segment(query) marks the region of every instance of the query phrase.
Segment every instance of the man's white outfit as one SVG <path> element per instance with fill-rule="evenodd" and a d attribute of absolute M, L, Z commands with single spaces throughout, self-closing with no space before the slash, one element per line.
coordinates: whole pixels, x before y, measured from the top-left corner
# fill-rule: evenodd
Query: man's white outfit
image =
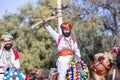
<path fill-rule="evenodd" d="M 58 75 L 58 80 L 65 80 L 65 75 L 66 77 L 67 70 L 69 66 L 70 61 L 72 60 L 73 56 L 59 56 L 57 60 L 57 66 L 59 77 Z M 76 56 L 77 55 L 80 59 L 81 56 L 80 53 L 80 49 L 79 51 L 76 41 L 74 43 L 73 40 L 72 41 L 71 36 L 67 37 L 64 38 L 67 40 L 68 40 L 71 46 L 72 50 Z M 49 33 L 53 38 L 57 43 L 58 41 L 58 37 L 59 39 L 60 34 L 58 34 L 55 30 L 54 31 L 50 25 L 45 25 L 45 27 Z M 64 39 L 63 37 L 60 41 L 60 42 L 57 48 L 58 50 L 58 51 L 63 49 L 66 48 L 70 47 L 69 44 L 68 45 Z"/>
<path fill-rule="evenodd" d="M 13 49 L 11 49 L 8 51 L 7 51 L 4 49 L 0 49 L 0 80 L 3 80 L 4 72 L 6 69 L 7 67 L 8 69 L 8 64 L 12 64 L 12 66 L 18 69 L 20 68 L 19 56 L 18 58 L 18 56 L 16 57 L 13 51 Z"/>

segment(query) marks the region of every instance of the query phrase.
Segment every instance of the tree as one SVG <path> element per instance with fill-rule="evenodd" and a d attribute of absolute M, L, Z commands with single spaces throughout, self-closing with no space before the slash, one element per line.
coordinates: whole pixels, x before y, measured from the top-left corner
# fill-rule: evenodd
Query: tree
<path fill-rule="evenodd" d="M 19 51 L 20 55 L 21 69 L 23 70 L 26 68 L 34 68 L 32 67 L 41 68 L 49 68 L 57 66 L 55 65 L 57 56 L 57 50 L 56 52 L 55 42 L 46 31 L 43 26 L 44 25 L 39 25 L 37 29 L 35 29 L 31 30 L 30 27 L 37 22 L 42 20 L 50 16 L 52 12 L 54 12 L 56 8 L 56 0 L 38 0 L 38 2 L 36 5 L 36 7 L 33 7 L 31 3 L 28 3 L 22 7 L 19 8 L 19 14 L 15 14 L 7 13 L 1 21 L 0 19 L 0 30 L 1 30 L 0 34 L 2 34 L 4 32 L 9 32 L 13 34 L 14 36 L 14 43 L 13 47 L 17 49 Z M 90 54 L 94 54 L 98 52 L 102 52 L 106 50 L 108 50 L 109 51 L 113 46 L 112 42 L 114 41 L 112 36 L 107 33 L 106 32 L 107 28 L 103 27 L 104 26 L 106 25 L 106 20 L 110 20 L 109 17 L 106 17 L 104 20 L 103 16 L 107 16 L 107 15 L 103 14 L 101 15 L 97 13 L 99 10 L 99 8 L 102 8 L 102 10 L 105 10 L 101 7 L 99 7 L 96 2 L 96 4 L 91 3 L 88 1 L 90 3 L 86 3 L 87 0 L 83 0 L 82 4 L 78 1 L 77 3 L 81 4 L 81 6 L 79 6 L 72 2 L 71 0 L 64 0 L 62 5 L 68 4 L 66 9 L 63 9 L 63 21 L 67 21 L 71 23 L 73 27 L 72 32 L 73 36 L 75 36 L 77 40 L 82 56 L 85 57 L 89 55 Z M 57 20 L 56 20 L 53 21 L 50 21 L 49 23 L 57 32 L 58 30 Z M 109 27 L 111 28 L 113 28 L 115 31 L 114 27 Z M 118 15 L 117 14 L 119 20 L 119 13 Z M 107 22 L 107 25 L 109 28 L 108 24 Z M 76 1 L 78 0 L 73 0 Z"/>
<path fill-rule="evenodd" d="M 32 68 L 34 67 L 39 68 L 43 68 L 47 67 L 49 68 L 51 66 L 55 66 L 54 62 L 53 65 L 47 65 L 50 61 L 53 62 L 52 59 L 54 58 L 51 58 L 51 60 L 49 60 L 54 51 L 50 48 L 54 47 L 50 45 L 54 42 L 53 41 L 49 35 L 41 24 L 39 29 L 31 30 L 30 27 L 35 23 L 40 20 L 45 19 L 43 18 L 49 17 L 50 13 L 52 9 L 50 9 L 47 5 L 46 7 L 46 2 L 42 1 L 42 2 L 37 4 L 37 7 L 34 8 L 32 5 L 33 4 L 28 3 L 22 7 L 17 10 L 19 10 L 19 14 L 14 14 L 8 13 L 4 16 L 3 20 L 0 20 L 1 25 L 0 26 L 1 31 L 0 34 L 2 34 L 4 32 L 8 32 L 13 34 L 14 36 L 14 43 L 13 47 L 19 51 L 20 55 L 21 69 L 24 70 L 26 68 Z M 50 1 L 51 6 L 53 6 L 53 2 L 51 3 Z M 49 23 L 52 25 L 54 24 Z"/>
<path fill-rule="evenodd" d="M 76 4 L 78 7 L 80 12 L 82 12 L 82 15 L 87 17 L 82 17 L 84 18 L 88 17 L 87 20 L 92 13 L 94 15 L 95 14 L 99 16 L 100 21 L 99 21 L 94 18 L 93 17 L 93 21 L 94 21 L 100 26 L 101 26 L 102 33 L 104 30 L 104 33 L 109 32 L 109 34 L 113 35 L 114 39 L 118 41 L 117 45 L 118 44 L 119 47 L 119 21 L 120 23 L 119 16 L 120 18 L 119 11 L 119 4 L 120 4 L 119 0 L 114 0 L 116 1 L 110 0 L 84 0 L 77 2 L 81 4 L 81 6 L 79 6 Z M 113 41 L 115 40 L 113 40 L 112 43 L 114 43 Z M 112 47 L 114 46 L 113 44 Z M 99 22 L 96 22 L 97 21 Z"/>

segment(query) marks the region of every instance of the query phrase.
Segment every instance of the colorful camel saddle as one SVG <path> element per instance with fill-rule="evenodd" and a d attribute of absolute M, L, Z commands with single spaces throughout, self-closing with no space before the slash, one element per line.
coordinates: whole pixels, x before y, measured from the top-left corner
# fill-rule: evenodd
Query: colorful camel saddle
<path fill-rule="evenodd" d="M 89 80 L 89 71 L 87 65 L 83 62 L 85 61 L 78 62 L 74 60 L 73 59 L 70 63 L 69 69 L 67 71 L 66 80 Z"/>
<path fill-rule="evenodd" d="M 23 80 L 22 77 L 21 73 L 18 69 L 12 68 L 7 68 L 4 74 L 3 80 Z"/>

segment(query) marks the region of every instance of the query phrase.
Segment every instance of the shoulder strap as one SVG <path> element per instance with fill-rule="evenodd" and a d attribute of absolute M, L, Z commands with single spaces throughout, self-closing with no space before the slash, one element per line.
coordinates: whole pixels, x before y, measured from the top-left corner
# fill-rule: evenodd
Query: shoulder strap
<path fill-rule="evenodd" d="M 58 47 L 59 44 L 61 39 L 62 39 L 63 35 L 59 35 L 58 40 L 56 43 L 56 47 Z"/>
<path fill-rule="evenodd" d="M 58 40 L 56 43 L 56 47 L 58 47 L 59 44 L 61 39 L 62 39 L 63 35 L 59 35 Z M 73 37 L 70 38 L 74 41 L 72 42 L 75 43 L 76 39 Z"/>
<path fill-rule="evenodd" d="M 13 52 L 15 56 L 15 60 L 19 59 L 19 56 L 18 51 L 17 51 L 13 49 Z"/>
<path fill-rule="evenodd" d="M 76 39 L 73 37 L 70 38 L 74 41 L 72 42 L 75 43 Z"/>

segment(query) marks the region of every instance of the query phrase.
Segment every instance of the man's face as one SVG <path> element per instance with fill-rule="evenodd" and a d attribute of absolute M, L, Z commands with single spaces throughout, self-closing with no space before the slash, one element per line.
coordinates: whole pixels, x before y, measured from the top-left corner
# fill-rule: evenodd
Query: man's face
<path fill-rule="evenodd" d="M 71 32 L 70 30 L 66 29 L 62 29 L 62 33 L 65 37 L 69 37 Z"/>
<path fill-rule="evenodd" d="M 4 40 L 4 44 L 5 44 L 4 48 L 8 50 L 12 47 L 12 40 L 9 38 L 5 38 Z"/>

